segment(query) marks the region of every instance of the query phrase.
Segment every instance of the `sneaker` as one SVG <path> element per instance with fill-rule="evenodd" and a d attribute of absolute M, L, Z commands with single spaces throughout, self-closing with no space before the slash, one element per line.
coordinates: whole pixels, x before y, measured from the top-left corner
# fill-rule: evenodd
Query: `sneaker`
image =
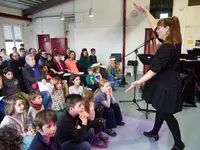
<path fill-rule="evenodd" d="M 99 137 L 102 142 L 103 140 L 103 142 L 108 144 L 109 142 L 109 138 L 105 136 L 101 133 L 100 133 Z"/>
<path fill-rule="evenodd" d="M 111 129 L 105 129 L 105 131 L 103 131 L 112 137 L 116 137 L 117 135 L 117 133 Z"/>
<path fill-rule="evenodd" d="M 125 124 L 125 123 L 121 121 L 122 122 L 116 124 L 119 126 L 124 126 Z"/>
<path fill-rule="evenodd" d="M 104 141 L 101 141 L 99 137 L 93 136 L 89 141 L 90 145 L 94 148 L 107 148 L 108 146 L 108 144 L 103 142 Z"/>

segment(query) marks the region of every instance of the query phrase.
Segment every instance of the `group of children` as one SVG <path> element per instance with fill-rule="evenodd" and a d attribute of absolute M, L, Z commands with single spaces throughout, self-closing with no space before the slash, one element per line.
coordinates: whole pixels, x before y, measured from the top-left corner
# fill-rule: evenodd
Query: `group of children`
<path fill-rule="evenodd" d="M 104 148 L 108 148 L 109 138 L 102 135 L 102 131 L 113 137 L 116 137 L 115 127 L 124 125 L 120 108 L 116 102 L 112 92 L 114 89 L 112 82 L 119 80 L 121 75 L 117 73 L 117 67 L 113 65 L 112 60 L 107 70 L 105 75 L 102 77 L 101 71 L 99 66 L 93 68 L 89 66 L 87 69 L 87 74 L 80 75 L 76 73 L 72 74 L 67 82 L 59 72 L 42 63 L 39 68 L 37 67 L 35 57 L 32 53 L 25 57 L 26 63 L 23 70 L 23 76 L 24 84 L 28 86 L 28 93 L 22 92 L 21 87 L 20 79 L 16 78 L 12 69 L 5 67 L 1 68 L 2 72 L 0 77 L 0 88 L 5 96 L 1 102 L 6 102 L 3 105 L 5 111 L 1 111 L 3 117 L 0 126 L 0 130 L 9 127 L 17 130 L 23 140 L 17 144 L 24 150 L 29 149 L 77 149 L 91 149 L 91 147 Z M 39 80 L 43 84 L 49 83 L 49 91 L 40 91 L 38 84 Z M 98 61 L 95 55 L 95 49 L 93 49 L 90 59 L 94 64 Z M 70 50 L 69 57 L 71 61 L 75 61 L 75 52 L 71 51 Z M 83 57 L 82 61 L 86 61 L 85 50 L 83 50 Z M 56 62 L 56 66 L 63 68 L 60 63 Z M 114 79 L 109 78 L 110 74 Z M 43 56 L 45 52 L 41 51 Z M 43 63 L 45 60 L 43 57 Z M 58 55 L 54 56 L 57 58 Z"/>
<path fill-rule="evenodd" d="M 118 125 L 121 126 L 125 124 L 122 121 L 122 116 L 119 105 L 115 101 L 109 81 L 102 79 L 99 83 L 99 88 L 97 92 L 93 94 L 92 90 L 80 88 L 80 76 L 75 76 L 73 82 L 75 84 L 68 89 L 75 89 L 73 90 L 69 90 L 70 94 L 62 99 L 59 95 L 63 95 L 62 81 L 55 79 L 57 87 L 57 91 L 54 89 L 52 93 L 56 92 L 55 96 L 57 95 L 55 103 L 52 101 L 51 109 L 45 109 L 42 103 L 43 102 L 41 93 L 37 91 L 29 94 L 28 98 L 29 102 L 29 105 L 26 105 L 22 98 L 15 96 L 11 96 L 6 99 L 5 106 L 5 113 L 6 115 L 2 121 L 0 126 L 1 128 L 7 126 L 14 128 L 20 133 L 23 138 L 23 142 L 19 144 L 22 149 L 27 149 L 34 150 L 38 149 L 43 150 L 49 149 L 56 150 L 80 149 L 89 150 L 93 147 L 102 148 L 108 148 L 109 138 L 104 136 L 101 131 L 103 131 L 113 137 L 117 135 L 117 134 L 114 130 Z M 59 110 L 63 110 L 61 115 L 57 115 L 57 111 L 61 111 Z M 79 88 L 78 92 L 75 90 Z M 104 124 L 106 119 L 106 125 Z"/>

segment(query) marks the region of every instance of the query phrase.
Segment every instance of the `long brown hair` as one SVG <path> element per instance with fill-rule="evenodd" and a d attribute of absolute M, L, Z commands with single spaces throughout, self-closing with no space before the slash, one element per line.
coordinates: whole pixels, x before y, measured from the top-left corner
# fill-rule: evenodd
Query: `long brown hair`
<path fill-rule="evenodd" d="M 182 42 L 181 36 L 180 27 L 179 19 L 175 16 L 173 16 L 173 17 L 161 19 L 158 21 L 157 26 L 165 26 L 163 27 L 169 26 L 169 33 L 164 42 L 168 43 L 179 44 Z"/>
<path fill-rule="evenodd" d="M 85 108 L 86 112 L 90 113 L 90 102 L 94 100 L 94 92 L 93 94 L 92 90 L 84 90 L 84 92 L 83 96 L 84 94 L 83 98 L 85 102 Z"/>
<path fill-rule="evenodd" d="M 5 114 L 9 116 L 12 116 L 15 112 L 15 106 L 17 101 L 19 100 L 24 101 L 22 99 L 16 96 L 10 96 L 12 97 L 8 97 L 6 100 L 5 107 Z M 24 106 L 25 108 L 25 105 L 23 101 Z"/>

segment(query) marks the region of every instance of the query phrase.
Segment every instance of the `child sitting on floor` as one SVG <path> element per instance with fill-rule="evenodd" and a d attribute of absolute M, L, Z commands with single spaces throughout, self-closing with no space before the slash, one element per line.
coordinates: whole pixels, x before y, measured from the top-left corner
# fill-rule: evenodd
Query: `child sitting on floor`
<path fill-rule="evenodd" d="M 100 72 L 100 67 L 95 67 L 93 68 L 94 72 L 95 78 L 98 83 L 102 80 L 102 76 Z"/>
<path fill-rule="evenodd" d="M 88 117 L 89 123 L 89 127 L 94 129 L 94 136 L 90 139 L 90 143 L 92 147 L 102 148 L 106 148 L 108 147 L 109 139 L 108 137 L 104 137 L 101 131 L 104 125 L 104 119 L 102 117 L 103 112 L 103 108 L 100 106 L 94 109 L 94 95 L 92 91 L 90 90 L 84 90 L 85 109 L 85 110 L 89 115 L 89 119 Z"/>
<path fill-rule="evenodd" d="M 122 85 L 122 80 L 120 75 L 119 77 L 116 73 L 115 65 L 115 61 L 113 60 L 110 61 L 110 66 L 107 67 L 106 76 L 107 80 L 110 81 L 111 86 L 114 92 L 116 90 L 115 87 L 115 82 L 116 80 L 119 85 L 120 88 Z"/>
<path fill-rule="evenodd" d="M 93 73 L 92 67 L 88 67 L 88 75 L 86 77 L 86 81 L 87 87 L 91 88 L 93 92 L 98 88 L 97 83 L 95 77 Z"/>
<path fill-rule="evenodd" d="M 126 80 L 125 76 L 121 73 L 120 64 L 120 62 L 116 61 L 115 64 L 116 68 L 115 66 L 116 71 L 116 75 L 119 76 L 121 76 L 122 80 L 122 85 L 124 85 L 128 84 L 126 81 Z"/>
<path fill-rule="evenodd" d="M 3 72 L 4 76 L 3 81 L 3 92 L 5 96 L 16 96 L 21 98 L 24 102 L 26 108 L 24 109 L 28 108 L 29 105 L 28 96 L 26 93 L 22 92 L 21 93 L 19 80 L 14 77 L 13 72 L 10 68 L 6 67 L 8 68 L 4 68 Z"/>
<path fill-rule="evenodd" d="M 57 130 L 56 134 L 59 138 L 64 147 L 68 145 L 68 149 L 71 150 L 83 150 L 81 149 L 87 150 L 91 150 L 91 147 L 89 143 L 85 141 L 85 140 L 87 133 L 88 120 L 88 116 L 85 112 L 84 103 L 84 101 L 81 95 L 77 94 L 69 94 L 66 98 L 66 102 L 65 107 L 66 109 L 59 119 L 57 123 Z"/>
<path fill-rule="evenodd" d="M 94 105 L 95 103 L 95 108 L 97 108 L 100 106 L 102 106 L 104 110 L 103 113 L 103 114 L 106 118 L 106 127 L 105 132 L 109 135 L 113 137 L 115 137 L 117 134 L 113 129 L 117 127 L 117 125 L 122 126 L 126 123 L 122 122 L 122 120 L 123 120 L 120 108 L 118 104 L 119 103 L 116 103 L 115 99 L 112 93 L 112 89 L 110 86 L 110 82 L 104 79 L 101 81 L 100 82 L 100 86 L 99 90 L 95 95 L 95 100 Z"/>
<path fill-rule="evenodd" d="M 58 138 L 55 136 L 56 130 L 56 126 L 57 118 L 56 114 L 53 110 L 47 109 L 45 110 L 43 110 L 37 114 L 33 123 L 33 124 L 37 131 L 36 135 L 30 146 L 29 150 L 62 150 L 62 148 Z"/>
<path fill-rule="evenodd" d="M 42 103 L 42 95 L 41 93 L 36 91 L 37 92 L 30 93 L 29 95 L 29 99 L 30 103 L 29 104 L 30 106 L 28 112 L 28 122 L 31 123 L 32 123 L 35 118 L 36 114 L 44 109 L 44 107 Z"/>
<path fill-rule="evenodd" d="M 53 90 L 51 94 L 52 103 L 51 107 L 53 111 L 54 110 L 57 114 L 58 115 L 59 115 L 63 112 L 64 108 L 65 100 L 65 94 L 63 88 L 64 88 L 62 83 L 62 79 L 59 77 L 54 77 L 52 80 Z"/>
<path fill-rule="evenodd" d="M 81 86 L 81 80 L 79 75 L 75 74 L 74 73 L 71 77 L 71 80 L 70 78 L 72 86 L 69 87 L 69 94 L 78 94 L 83 95 L 83 86 Z"/>
<path fill-rule="evenodd" d="M 23 143 L 25 143 L 22 146 L 24 150 L 28 149 L 34 137 L 35 133 L 33 129 L 34 128 L 28 127 L 27 122 L 27 115 L 24 104 L 23 100 L 18 97 L 15 97 L 13 96 L 6 99 L 5 108 L 5 113 L 6 115 L 2 121 L 0 125 L 0 128 L 5 126 L 7 125 L 12 127 L 13 128 L 17 129 L 20 134 L 24 137 Z"/>

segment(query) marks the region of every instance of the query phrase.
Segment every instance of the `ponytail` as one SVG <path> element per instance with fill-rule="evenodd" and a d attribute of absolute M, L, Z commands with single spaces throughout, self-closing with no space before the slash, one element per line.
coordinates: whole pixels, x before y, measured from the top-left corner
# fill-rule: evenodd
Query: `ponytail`
<path fill-rule="evenodd" d="M 172 19 L 172 33 L 173 43 L 176 44 L 180 44 L 182 41 L 181 37 L 180 24 L 179 19 L 175 16 L 173 16 Z"/>

